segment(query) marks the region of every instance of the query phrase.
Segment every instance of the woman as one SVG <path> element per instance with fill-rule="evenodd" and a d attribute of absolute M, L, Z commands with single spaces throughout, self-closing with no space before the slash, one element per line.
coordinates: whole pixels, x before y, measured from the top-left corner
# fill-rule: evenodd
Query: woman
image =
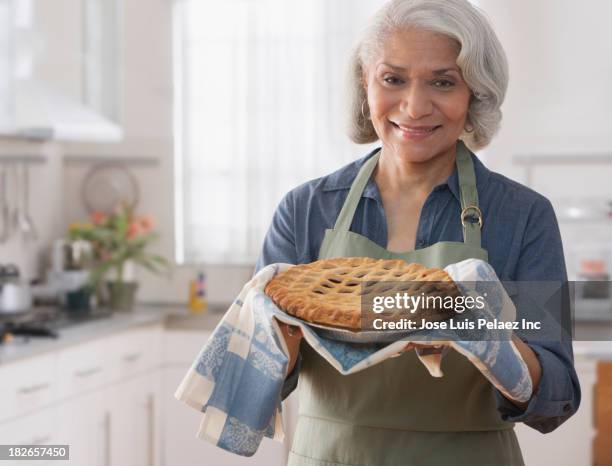
<path fill-rule="evenodd" d="M 486 19 L 465 0 L 394 0 L 382 8 L 366 31 L 353 56 L 351 82 L 353 92 L 351 138 L 359 144 L 381 140 L 381 148 L 327 176 L 305 183 L 287 194 L 276 211 L 257 268 L 274 262 L 307 263 L 324 257 L 359 256 L 402 259 L 439 267 L 471 257 L 489 261 L 501 280 L 567 280 L 562 248 L 556 217 L 548 200 L 527 188 L 487 169 L 469 150 L 485 147 L 499 126 L 508 73 L 504 52 Z M 516 334 L 512 337 L 529 369 L 534 388 L 532 399 L 521 405 L 504 398 L 467 359 L 452 350 L 444 358 L 444 378 L 431 378 L 411 350 L 357 374 L 343 377 L 302 341 L 298 328 L 282 327 L 291 355 L 284 397 L 295 387 L 299 376 L 300 413 L 289 465 L 523 465 L 523 461 L 512 423 L 521 421 L 543 432 L 551 432 L 579 408 L 580 390 L 573 364 L 571 341 L 524 342 Z"/>

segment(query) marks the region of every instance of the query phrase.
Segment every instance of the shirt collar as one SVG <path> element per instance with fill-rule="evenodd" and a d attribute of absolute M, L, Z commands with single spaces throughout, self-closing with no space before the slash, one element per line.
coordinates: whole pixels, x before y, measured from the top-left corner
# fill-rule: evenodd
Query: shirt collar
<path fill-rule="evenodd" d="M 373 150 L 364 157 L 355 161 L 326 177 L 322 190 L 325 192 L 329 191 L 344 190 L 349 190 L 361 167 L 380 150 L 380 147 Z M 362 194 L 362 197 L 371 198 L 378 201 L 381 201 L 381 197 L 377 186 L 372 176 L 366 185 Z"/>
<path fill-rule="evenodd" d="M 324 192 L 338 190 L 349 190 L 354 180 L 363 164 L 380 150 L 380 148 L 376 148 L 364 157 L 354 162 L 331 174 L 327 177 L 322 189 Z M 486 168 L 476 155 L 472 153 L 478 193 L 482 193 L 490 177 L 490 170 Z M 454 170 L 445 182 L 434 187 L 434 191 L 438 190 L 449 189 L 456 199 L 460 202 L 460 193 L 457 166 L 455 165 Z M 363 191 L 362 197 L 371 198 L 380 201 L 381 199 L 378 188 L 373 178 L 370 178 Z"/>

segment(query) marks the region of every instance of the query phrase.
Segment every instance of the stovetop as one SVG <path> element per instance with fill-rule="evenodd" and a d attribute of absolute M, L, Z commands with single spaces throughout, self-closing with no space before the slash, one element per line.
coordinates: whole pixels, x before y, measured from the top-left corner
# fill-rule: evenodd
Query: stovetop
<path fill-rule="evenodd" d="M 17 335 L 31 337 L 38 337 L 57 338 L 59 329 L 108 317 L 112 314 L 107 310 L 99 309 L 86 313 L 78 313 L 71 311 L 67 311 L 57 307 L 36 307 L 29 311 L 13 315 L 0 315 L 0 343 L 4 342 L 7 334 Z"/>

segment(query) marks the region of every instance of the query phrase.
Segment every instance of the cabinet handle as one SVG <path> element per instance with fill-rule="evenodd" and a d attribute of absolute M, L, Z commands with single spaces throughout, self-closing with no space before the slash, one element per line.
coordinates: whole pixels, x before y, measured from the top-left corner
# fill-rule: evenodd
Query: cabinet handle
<path fill-rule="evenodd" d="M 100 372 L 102 370 L 101 367 L 94 367 L 92 368 L 80 370 L 75 371 L 75 375 L 82 378 L 90 376 Z"/>
<path fill-rule="evenodd" d="M 153 394 L 149 393 L 147 401 L 148 423 L 149 430 L 148 431 L 148 466 L 155 466 L 154 441 L 155 443 L 155 409 L 154 398 Z"/>
<path fill-rule="evenodd" d="M 38 445 L 47 443 L 51 438 L 51 436 L 47 435 L 48 436 L 39 437 L 35 437 L 31 442 L 31 444 Z"/>
<path fill-rule="evenodd" d="M 34 385 L 18 389 L 18 393 L 23 394 L 29 394 L 49 388 L 50 384 L 48 383 L 42 383 L 40 384 Z"/>
<path fill-rule="evenodd" d="M 123 360 L 125 361 L 123 362 L 133 362 L 141 358 L 142 354 L 143 353 L 140 352 L 136 353 L 132 353 L 124 356 Z"/>

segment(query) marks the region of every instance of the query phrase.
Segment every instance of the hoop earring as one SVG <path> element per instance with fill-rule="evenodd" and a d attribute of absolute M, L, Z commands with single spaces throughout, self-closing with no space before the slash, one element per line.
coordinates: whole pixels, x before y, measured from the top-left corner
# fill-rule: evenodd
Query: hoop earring
<path fill-rule="evenodd" d="M 366 118 L 364 107 L 367 102 L 365 99 L 363 102 L 362 100 L 361 110 L 361 114 L 364 120 L 369 120 L 370 118 L 369 114 Z"/>
<path fill-rule="evenodd" d="M 474 127 L 472 126 L 468 127 L 464 127 L 464 131 L 467 133 L 472 133 L 474 131 Z"/>

